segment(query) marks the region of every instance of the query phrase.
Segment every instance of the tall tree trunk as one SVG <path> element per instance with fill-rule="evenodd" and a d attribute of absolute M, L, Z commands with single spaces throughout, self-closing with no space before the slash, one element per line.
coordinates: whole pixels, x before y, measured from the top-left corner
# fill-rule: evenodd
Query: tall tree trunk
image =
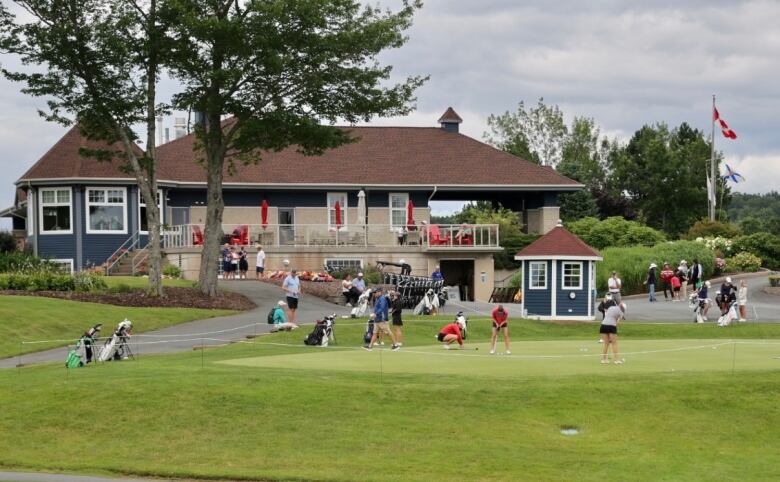
<path fill-rule="evenodd" d="M 222 222 L 224 203 L 222 189 L 224 156 L 218 151 L 222 149 L 207 148 L 207 211 L 204 238 L 204 243 L 202 247 L 201 262 L 198 288 L 205 294 L 211 297 L 216 296 L 217 290 L 218 264 L 221 260 L 220 251 L 221 242 L 223 237 Z"/>

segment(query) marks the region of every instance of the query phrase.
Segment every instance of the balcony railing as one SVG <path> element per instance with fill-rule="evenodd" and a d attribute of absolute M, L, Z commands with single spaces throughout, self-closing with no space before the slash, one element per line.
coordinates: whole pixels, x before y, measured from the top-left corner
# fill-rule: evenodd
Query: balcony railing
<path fill-rule="evenodd" d="M 401 236 L 398 227 L 377 224 L 336 227 L 322 224 L 266 225 L 243 225 L 223 225 L 223 235 L 222 243 L 250 246 L 259 244 L 265 247 L 320 247 L 325 246 L 342 247 L 389 247 L 408 246 L 423 249 L 464 249 L 499 248 L 499 226 L 495 224 L 463 225 L 431 225 L 408 231 Z M 204 240 L 204 224 L 188 224 L 171 227 L 163 232 L 163 244 L 165 248 L 191 247 L 202 245 Z"/>

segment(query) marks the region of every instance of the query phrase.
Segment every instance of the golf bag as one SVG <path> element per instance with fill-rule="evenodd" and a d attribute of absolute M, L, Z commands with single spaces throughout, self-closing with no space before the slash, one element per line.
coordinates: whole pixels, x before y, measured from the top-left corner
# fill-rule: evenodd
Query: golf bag
<path fill-rule="evenodd" d="M 369 318 L 364 335 L 363 340 L 366 345 L 370 343 L 373 336 L 374 325 L 373 320 Z"/>
<path fill-rule="evenodd" d="M 734 298 L 730 303 L 724 314 L 721 315 L 718 320 L 718 326 L 724 327 L 729 325 L 730 323 L 738 318 L 737 311 L 737 302 Z"/>
<path fill-rule="evenodd" d="M 689 299 L 689 305 L 693 312 L 693 318 L 695 323 L 702 323 L 707 320 L 704 314 L 704 310 L 706 306 L 710 303 L 710 299 L 699 299 L 697 293 L 692 293 Z"/>
<path fill-rule="evenodd" d="M 111 337 L 107 339 L 98 356 L 98 360 L 102 362 L 113 360 L 128 359 L 132 354 L 127 343 L 131 335 L 132 329 L 132 322 L 126 319 L 118 324 L 117 328 Z"/>
<path fill-rule="evenodd" d="M 467 318 L 463 312 L 464 311 L 459 311 L 456 315 L 455 321 L 460 325 L 462 334 L 462 338 L 465 340 L 467 337 L 468 326 L 468 322 Z"/>
<path fill-rule="evenodd" d="M 96 358 L 95 349 L 95 343 L 98 335 L 102 327 L 102 324 L 96 324 L 84 333 L 77 343 L 74 348 L 69 351 L 65 365 L 69 368 L 74 368 L 81 367 L 91 362 Z"/>
<path fill-rule="evenodd" d="M 368 309 L 369 302 L 371 297 L 372 291 L 371 289 L 367 288 L 360 296 L 355 307 L 351 311 L 351 317 L 354 318 L 361 317 L 365 315 Z"/>
<path fill-rule="evenodd" d="M 325 317 L 321 320 L 317 320 L 312 331 L 304 340 L 304 345 L 328 347 L 329 341 L 336 341 L 333 332 L 333 328 L 335 321 L 335 314 L 330 315 Z"/>
<path fill-rule="evenodd" d="M 428 315 L 433 313 L 437 313 L 440 305 L 439 295 L 435 293 L 433 289 L 429 289 L 422 298 L 414 309 L 414 315 Z"/>

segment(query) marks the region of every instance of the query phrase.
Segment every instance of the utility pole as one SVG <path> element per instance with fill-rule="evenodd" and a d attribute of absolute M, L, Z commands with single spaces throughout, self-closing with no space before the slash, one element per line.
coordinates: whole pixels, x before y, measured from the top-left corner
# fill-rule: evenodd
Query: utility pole
<path fill-rule="evenodd" d="M 713 93 L 712 100 L 712 106 L 711 121 L 712 125 L 711 138 L 710 180 L 710 189 L 708 189 L 708 195 L 709 217 L 710 221 L 715 221 L 716 205 L 715 207 L 716 191 L 716 177 L 715 154 L 715 96 Z"/>

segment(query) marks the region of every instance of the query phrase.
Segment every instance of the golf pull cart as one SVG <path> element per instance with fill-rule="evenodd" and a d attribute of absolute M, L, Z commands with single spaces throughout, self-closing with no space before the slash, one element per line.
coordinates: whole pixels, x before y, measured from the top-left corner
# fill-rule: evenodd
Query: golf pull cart
<path fill-rule="evenodd" d="M 82 335 L 77 342 L 74 348 L 69 350 L 65 365 L 68 368 L 76 368 L 84 366 L 96 359 L 95 346 L 102 324 L 95 324 Z"/>
<path fill-rule="evenodd" d="M 118 324 L 117 328 L 111 337 L 107 339 L 98 356 L 98 361 L 105 362 L 111 360 L 118 360 L 134 358 L 133 354 L 129 346 L 128 341 L 132 333 L 132 322 L 126 319 Z"/>

